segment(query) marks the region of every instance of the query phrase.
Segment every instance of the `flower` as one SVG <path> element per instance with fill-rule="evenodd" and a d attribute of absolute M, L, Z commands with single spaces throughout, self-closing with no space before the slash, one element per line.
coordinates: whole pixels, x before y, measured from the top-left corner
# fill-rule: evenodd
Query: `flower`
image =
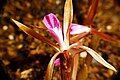
<path fill-rule="evenodd" d="M 59 19 L 58 21 L 57 17 L 53 14 L 52 13 L 47 15 L 44 18 L 44 23 L 53 37 L 54 37 L 59 44 L 60 45 L 60 49 L 52 42 L 48 39 L 47 39 L 39 34 L 35 32 L 33 32 L 35 31 L 26 26 L 13 19 L 12 19 L 18 26 L 18 27 L 26 33 L 32 36 L 37 39 L 42 40 L 42 41 L 47 43 L 51 45 L 59 51 L 57 55 L 56 53 L 53 57 L 52 61 L 51 62 L 55 61 L 55 59 L 60 53 L 64 53 L 65 49 L 66 50 L 70 52 L 70 54 L 75 54 L 81 52 L 81 49 L 86 50 L 93 58 L 106 67 L 115 71 L 117 70 L 114 67 L 108 63 L 97 53 L 93 50 L 85 46 L 81 46 L 79 42 L 74 43 L 70 45 L 67 47 L 63 39 L 62 28 L 61 30 Z M 104 35 L 99 32 L 98 32 L 94 29 L 93 28 L 89 28 L 89 27 L 76 24 L 70 24 L 70 34 L 73 35 L 71 34 L 76 34 L 81 35 L 81 33 L 88 32 L 86 33 L 90 32 L 97 35 L 101 37 L 101 36 L 106 38 L 104 39 L 111 39 L 111 41 L 113 41 L 110 37 L 106 37 L 107 36 L 104 34 Z M 57 60 L 57 62 L 55 62 L 55 65 L 59 65 L 60 61 L 61 60 Z M 68 54 L 64 54 L 67 55 L 64 57 L 69 57 Z M 50 66 L 51 67 L 52 67 L 51 63 Z"/>
<path fill-rule="evenodd" d="M 62 28 L 64 29 L 61 29 L 60 23 L 56 16 L 55 15 L 51 13 L 45 16 L 43 21 L 44 21 L 45 26 L 47 27 L 51 35 L 53 36 L 60 46 L 59 48 L 54 42 L 53 42 L 37 33 L 33 30 L 26 26 L 18 22 L 13 19 L 12 19 L 18 26 L 18 27 L 26 33 L 34 37 L 35 38 L 47 43 L 54 47 L 54 48 L 58 50 L 58 51 L 51 59 L 48 65 L 48 68 L 47 68 L 45 80 L 51 80 L 52 78 L 53 71 L 54 67 L 54 65 L 56 66 L 60 64 L 61 62 L 61 75 L 64 80 L 70 79 L 76 80 L 77 69 L 78 63 L 73 60 L 76 60 L 80 60 L 76 57 L 73 56 L 81 52 L 81 50 L 86 50 L 93 58 L 106 67 L 115 71 L 116 71 L 116 69 L 102 58 L 100 55 L 93 50 L 85 46 L 82 46 L 80 41 L 78 40 L 74 43 L 70 45 L 70 38 L 69 34 L 74 35 L 72 34 L 77 34 L 73 40 L 75 40 L 75 38 L 81 38 L 81 36 L 84 36 L 90 32 L 101 37 L 102 38 L 111 41 L 115 41 L 115 40 L 109 37 L 104 34 L 100 33 L 94 29 L 86 26 L 76 24 L 72 24 L 73 15 L 73 11 L 72 0 L 66 0 L 65 4 L 64 11 L 63 27 Z M 96 6 L 94 9 L 94 5 L 95 7 L 97 3 L 98 5 L 98 0 L 95 0 L 93 4 L 92 5 L 92 9 L 90 6 L 90 11 L 88 13 L 94 14 L 90 18 L 88 14 L 88 19 L 91 24 L 92 21 L 96 10 Z M 62 57 L 56 59 L 59 54 L 60 56 L 60 53 Z M 68 75 L 72 73 L 74 74 L 70 75 Z M 73 61 L 74 62 L 71 61 L 72 59 Z M 66 75 L 63 74 L 66 73 Z"/>
<path fill-rule="evenodd" d="M 61 49 L 65 50 L 66 49 L 67 49 L 65 44 L 63 40 L 63 36 L 61 26 L 60 28 L 60 23 L 56 16 L 52 13 L 51 13 L 47 15 L 46 15 L 43 20 L 44 22 L 44 23 L 53 37 L 54 37 L 61 47 Z M 70 27 L 70 34 L 79 34 L 85 32 L 89 32 L 90 30 L 91 29 L 87 27 L 82 25 L 75 24 L 71 24 Z"/>
<path fill-rule="evenodd" d="M 63 36 L 61 26 L 60 28 L 60 23 L 56 16 L 53 14 L 51 13 L 47 15 L 44 17 L 44 23 L 53 37 L 54 37 L 59 44 L 61 48 L 62 51 L 67 50 L 71 51 L 69 52 L 73 54 L 76 53 L 80 52 L 80 50 L 79 52 L 80 48 L 85 50 L 96 60 L 105 66 L 115 71 L 116 71 L 115 68 L 108 63 L 99 55 L 97 54 L 99 53 L 97 53 L 91 49 L 85 46 L 82 46 L 77 43 L 74 43 L 69 46 L 69 49 L 67 49 L 67 48 L 63 40 Z M 84 32 L 89 33 L 91 30 L 92 29 L 86 26 L 75 24 L 70 24 L 70 34 L 73 35 L 73 34 L 77 34 L 86 33 Z M 60 64 L 60 59 L 58 59 L 60 58 L 56 59 L 54 63 L 55 65 L 56 66 Z M 71 50 L 73 47 L 74 47 L 77 46 L 76 49 L 77 50 L 72 50 L 72 53 Z"/>

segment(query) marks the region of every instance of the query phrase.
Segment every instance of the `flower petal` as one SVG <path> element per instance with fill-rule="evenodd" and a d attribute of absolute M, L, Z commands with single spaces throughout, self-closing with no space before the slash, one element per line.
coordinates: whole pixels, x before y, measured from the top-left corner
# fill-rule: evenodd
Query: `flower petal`
<path fill-rule="evenodd" d="M 72 23 L 73 17 L 73 9 L 72 0 L 66 0 L 65 3 L 64 8 L 64 12 L 63 25 L 63 29 L 64 41 L 67 46 L 69 46 L 69 42 L 70 34 L 69 36 L 70 32 L 70 24 Z"/>
<path fill-rule="evenodd" d="M 44 22 L 47 28 L 50 29 L 57 27 L 58 29 L 60 27 L 60 23 L 56 16 L 53 14 L 51 13 L 47 15 L 44 17 Z"/>
<path fill-rule="evenodd" d="M 44 23 L 53 37 L 55 38 L 60 45 L 63 44 L 63 38 L 62 31 L 60 27 L 60 23 L 56 16 L 53 14 L 51 13 L 47 15 L 44 17 Z"/>
<path fill-rule="evenodd" d="M 57 58 L 54 62 L 55 67 L 56 66 L 60 65 L 60 58 Z"/>
<path fill-rule="evenodd" d="M 47 43 L 52 46 L 59 51 L 59 47 L 54 43 L 48 39 L 35 32 L 35 31 L 23 24 L 13 19 L 11 20 L 23 31 L 27 34 L 32 36 L 33 37 L 46 43 Z"/>
<path fill-rule="evenodd" d="M 70 45 L 69 51 L 71 51 L 71 53 L 73 52 L 74 54 L 79 52 L 81 52 L 81 49 L 83 49 L 86 50 L 97 61 L 102 64 L 102 65 L 114 71 L 117 72 L 117 70 L 110 64 L 104 60 L 103 58 L 96 52 L 95 51 L 85 46 L 79 46 L 80 44 L 79 43 L 74 43 L 74 44 Z M 80 49 L 80 48 L 82 48 Z M 80 50 L 80 51 L 79 50 Z"/>
<path fill-rule="evenodd" d="M 84 49 L 97 61 L 106 67 L 116 72 L 118 71 L 110 64 L 103 59 L 98 53 L 91 49 L 85 46 L 79 46 Z"/>
<path fill-rule="evenodd" d="M 70 27 L 70 34 L 78 34 L 86 32 L 90 32 L 90 28 L 86 26 L 75 24 L 71 24 Z"/>

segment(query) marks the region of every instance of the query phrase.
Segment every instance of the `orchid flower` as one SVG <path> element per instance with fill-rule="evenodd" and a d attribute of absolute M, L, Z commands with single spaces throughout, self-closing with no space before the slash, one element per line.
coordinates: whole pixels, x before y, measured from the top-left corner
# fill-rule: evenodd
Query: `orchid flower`
<path fill-rule="evenodd" d="M 53 37 L 54 37 L 62 48 L 63 50 L 65 46 L 65 44 L 63 40 L 62 30 L 60 26 L 60 23 L 57 18 L 54 14 L 51 13 L 47 15 L 44 17 L 44 23 Z M 70 34 L 80 34 L 86 32 L 90 32 L 90 28 L 86 26 L 75 24 L 71 24 L 70 27 Z M 89 52 L 90 51 L 94 52 L 91 54 L 91 57 L 92 55 L 98 62 L 103 63 L 99 61 L 101 60 L 97 60 L 100 58 L 106 63 L 106 61 L 101 58 L 103 57 L 98 57 L 98 59 L 93 56 L 94 55 L 93 53 L 96 53 L 97 56 L 98 54 L 92 50 L 85 47 L 80 47 L 85 49 Z M 56 65 L 60 63 L 58 62 L 61 60 L 57 59 L 55 63 Z M 69 48 L 72 48 L 73 44 L 69 46 L 71 47 Z M 78 45 L 77 43 L 76 47 Z M 76 53 L 76 52 L 77 51 L 73 52 Z M 105 66 L 105 65 L 103 62 L 104 66 Z M 74 44 L 76 44 L 75 42 Z"/>
<path fill-rule="evenodd" d="M 62 32 L 63 34 L 61 27 L 60 28 L 60 23 L 56 16 L 53 14 L 51 13 L 47 15 L 44 17 L 44 23 L 48 29 L 50 33 L 55 39 L 59 44 L 60 46 L 60 50 L 57 50 L 61 52 L 62 51 L 67 50 L 71 52 L 69 53 L 73 53 L 72 54 L 80 52 L 79 50 L 80 48 L 85 50 L 96 60 L 102 64 L 106 67 L 107 67 L 115 71 L 117 70 L 113 67 L 113 66 L 108 63 L 97 53 L 93 50 L 85 46 L 82 46 L 77 43 L 75 43 L 71 44 L 67 49 L 67 47 L 63 39 L 63 35 Z M 13 20 L 18 26 L 20 28 L 28 34 L 32 36 L 45 42 L 47 42 L 51 45 L 55 45 L 54 46 L 56 45 L 54 44 L 47 39 L 45 37 L 44 39 L 40 38 L 42 36 L 38 36 L 40 35 L 34 32 L 29 28 L 22 24 L 14 20 Z M 71 35 L 76 34 L 80 34 L 86 32 L 90 32 L 91 29 L 89 27 L 81 25 L 75 24 L 70 24 L 70 33 Z M 55 55 L 57 56 L 55 57 L 55 56 L 53 57 L 54 63 L 56 66 L 60 64 L 60 60 L 59 57 L 56 61 L 55 58 L 60 54 L 59 53 Z M 49 75 L 50 73 L 50 77 L 52 73 L 50 71 Z M 49 64 L 53 67 L 53 63 L 52 66 L 51 64 Z"/>
<path fill-rule="evenodd" d="M 86 33 L 85 35 L 89 33 L 90 32 L 99 36 L 103 38 L 107 36 L 98 32 L 94 29 L 86 26 L 76 24 L 72 24 L 73 12 L 72 4 L 72 0 L 66 0 L 64 10 L 64 14 L 63 27 L 60 26 L 60 23 L 56 16 L 52 13 L 49 14 L 45 16 L 43 20 L 45 25 L 48 29 L 48 30 L 53 37 L 57 42 L 59 45 L 59 47 L 53 42 L 37 33 L 30 28 L 24 25 L 13 19 L 12 19 L 21 30 L 37 39 L 38 39 L 49 44 L 53 47 L 59 51 L 51 58 L 51 59 L 48 65 L 48 67 L 46 73 L 46 80 L 51 80 L 54 66 L 55 64 L 56 66 L 60 64 L 65 68 L 62 69 L 66 71 L 61 72 L 61 75 L 64 76 L 65 79 L 62 80 L 70 80 L 70 76 L 72 75 L 72 79 L 75 80 L 76 80 L 75 75 L 76 77 L 77 71 L 78 70 L 74 71 L 76 64 L 71 65 L 74 54 L 80 53 L 82 49 L 83 50 L 86 50 L 93 58 L 106 67 L 115 71 L 116 71 L 116 69 L 102 58 L 98 53 L 91 49 L 85 46 L 80 45 L 79 41 L 74 43 L 70 45 L 70 35 L 76 34 L 81 35 L 82 33 Z M 63 57 L 63 58 L 61 57 L 57 59 L 56 59 L 58 55 L 62 55 Z M 66 75 L 66 78 L 69 74 L 69 77 L 69 79 L 65 78 Z M 107 39 L 111 39 L 111 41 L 113 40 L 109 37 L 107 37 Z M 61 62 L 62 61 L 66 64 L 61 64 Z M 73 67 L 73 70 L 71 70 L 72 69 Z M 91 19 L 92 21 L 92 18 Z M 70 69 L 69 68 L 70 66 Z"/>

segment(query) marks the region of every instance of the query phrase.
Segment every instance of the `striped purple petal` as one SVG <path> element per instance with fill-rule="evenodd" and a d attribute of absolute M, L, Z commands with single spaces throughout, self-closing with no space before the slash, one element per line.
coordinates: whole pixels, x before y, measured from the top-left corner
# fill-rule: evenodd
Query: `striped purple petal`
<path fill-rule="evenodd" d="M 63 43 L 63 39 L 62 30 L 60 27 L 60 23 L 56 16 L 53 14 L 51 13 L 47 15 L 44 17 L 44 23 L 53 37 L 56 39 L 59 44 Z"/>

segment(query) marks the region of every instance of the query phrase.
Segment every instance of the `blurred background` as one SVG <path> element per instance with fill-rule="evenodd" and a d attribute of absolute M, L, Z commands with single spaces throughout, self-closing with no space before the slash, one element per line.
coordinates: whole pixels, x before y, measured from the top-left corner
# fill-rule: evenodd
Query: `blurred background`
<path fill-rule="evenodd" d="M 0 0 L 0 77 L 1 75 L 0 80 L 43 80 L 44 78 L 45 72 L 49 61 L 52 56 L 56 51 L 47 44 L 40 41 L 29 36 L 20 30 L 11 20 L 11 18 L 12 18 L 26 25 L 33 25 L 37 26 L 44 27 L 43 23 L 42 22 L 44 16 L 50 13 L 54 13 L 59 19 L 62 25 L 63 17 L 63 12 L 64 12 L 63 8 L 65 0 Z M 89 79 L 87 80 L 120 80 L 120 75 L 119 71 L 120 67 L 120 43 L 111 43 L 100 39 L 100 43 L 96 44 L 98 46 L 96 50 L 98 51 L 103 58 L 114 66 L 118 71 L 116 74 L 112 71 L 104 67 L 100 64 L 93 60 L 91 64 L 89 74 Z M 94 28 L 103 32 L 111 36 L 116 39 L 120 40 L 120 0 L 99 0 L 99 5 L 96 16 L 93 22 L 93 24 Z M 73 0 L 74 14 L 74 18 L 73 23 L 83 24 L 83 22 L 86 18 L 87 13 L 89 6 L 89 0 Z M 53 41 L 54 41 L 48 32 L 42 30 L 38 32 L 42 35 L 46 37 Z M 55 68 L 56 75 L 55 73 L 53 76 L 53 80 L 59 80 L 60 75 L 59 74 L 58 69 Z M 88 45 L 89 47 L 89 44 L 94 43 L 90 37 L 86 37 L 86 42 L 84 43 L 89 43 Z"/>

